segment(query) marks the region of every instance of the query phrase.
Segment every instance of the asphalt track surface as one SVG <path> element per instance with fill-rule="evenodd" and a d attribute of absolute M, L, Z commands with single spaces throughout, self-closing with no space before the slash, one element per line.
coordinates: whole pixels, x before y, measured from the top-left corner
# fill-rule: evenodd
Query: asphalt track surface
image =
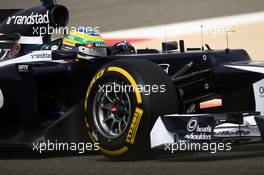
<path fill-rule="evenodd" d="M 233 147 L 231 152 L 220 152 L 215 154 L 196 152 L 179 152 L 175 154 L 161 155 L 156 158 L 151 160 L 135 161 L 111 161 L 100 155 L 85 155 L 81 156 L 67 155 L 49 155 L 45 157 L 41 157 L 31 156 L 22 150 L 15 154 L 10 152 L 0 158 L 0 174 L 16 175 L 17 174 L 33 175 L 46 174 L 44 175 L 53 174 L 85 174 L 83 175 L 91 174 L 110 175 L 108 174 L 127 175 L 142 174 L 161 175 L 159 174 L 166 175 L 175 174 L 179 175 L 192 174 L 206 174 L 211 175 L 213 174 L 218 175 L 229 174 L 233 175 L 263 174 L 264 153 L 263 144 L 256 144 L 252 145 L 245 145 L 238 147 Z"/>
<path fill-rule="evenodd" d="M 85 155 L 81 156 L 71 155 L 65 155 L 42 157 L 32 157 L 22 150 L 18 153 L 6 152 L 6 155 L 0 157 L 0 175 L 9 174 L 7 175 L 18 174 L 32 175 L 41 174 L 69 174 L 73 175 L 78 174 L 114 174 L 118 175 L 123 174 L 151 174 L 156 175 L 179 174 L 214 174 L 218 175 L 229 174 L 233 175 L 264 174 L 264 152 L 262 143 L 250 146 L 246 145 L 241 148 L 237 148 L 235 152 L 222 153 L 214 155 L 207 153 L 180 153 L 172 155 L 160 156 L 154 160 L 113 162 L 100 155 Z M 251 12 L 264 11 L 264 0 L 179 0 L 83 0 L 66 0 L 62 2 L 68 6 L 72 15 L 70 25 L 79 25 L 100 26 L 101 31 L 109 31 L 170 23 L 182 21 L 245 13 Z M 1 8 L 8 8 L 12 7 L 16 8 L 27 7 L 38 4 L 32 0 L 23 0 L 25 1 L 13 0 L 9 1 L 1 0 Z"/>

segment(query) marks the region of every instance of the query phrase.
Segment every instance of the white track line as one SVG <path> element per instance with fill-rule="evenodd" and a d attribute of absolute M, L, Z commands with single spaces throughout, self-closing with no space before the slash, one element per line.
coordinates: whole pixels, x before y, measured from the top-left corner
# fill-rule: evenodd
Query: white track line
<path fill-rule="evenodd" d="M 107 39 L 122 38 L 130 39 L 137 38 L 143 38 L 147 39 L 160 38 L 165 36 L 168 37 L 176 36 L 177 35 L 190 34 L 195 32 L 198 33 L 201 31 L 201 25 L 203 25 L 203 29 L 209 30 L 212 29 L 217 29 L 221 30 L 221 28 L 224 29 L 227 27 L 239 25 L 255 23 L 260 22 L 264 22 L 264 12 L 257 12 L 255 13 L 250 13 L 246 14 L 229 16 L 225 17 L 221 17 L 206 19 L 197 20 L 185 22 L 182 22 L 164 25 L 159 25 L 155 26 L 138 28 L 125 30 L 116 31 L 105 33 L 102 34 L 103 37 Z"/>

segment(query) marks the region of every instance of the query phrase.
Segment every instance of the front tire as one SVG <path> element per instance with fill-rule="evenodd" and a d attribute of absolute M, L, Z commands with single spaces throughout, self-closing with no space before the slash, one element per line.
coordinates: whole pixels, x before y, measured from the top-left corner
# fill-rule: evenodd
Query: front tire
<path fill-rule="evenodd" d="M 88 88 L 84 102 L 85 118 L 89 136 L 93 142 L 99 143 L 100 149 L 106 156 L 117 159 L 138 159 L 147 158 L 150 154 L 150 132 L 158 116 L 166 114 L 179 113 L 179 107 L 178 96 L 174 86 L 169 77 L 158 65 L 146 60 L 133 60 L 127 59 L 114 61 L 100 69 L 92 80 Z"/>

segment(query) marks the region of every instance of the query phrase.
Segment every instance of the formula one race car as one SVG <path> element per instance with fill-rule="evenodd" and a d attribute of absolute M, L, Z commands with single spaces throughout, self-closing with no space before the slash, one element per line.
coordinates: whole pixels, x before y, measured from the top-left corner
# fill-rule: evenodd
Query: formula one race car
<path fill-rule="evenodd" d="M 53 1 L 42 1 L 44 5 L 24 10 L 0 10 L 0 43 L 0 144 L 26 144 L 32 146 L 33 142 L 52 140 L 58 142 L 87 142 L 98 143 L 101 151 L 104 155 L 114 158 L 142 158 L 148 156 L 152 150 L 161 149 L 165 145 L 183 142 L 188 143 L 214 143 L 230 141 L 249 142 L 262 141 L 264 137 L 264 119 L 262 115 L 264 111 L 264 63 L 258 62 L 253 62 L 245 50 L 233 50 L 228 48 L 223 50 L 201 49 L 186 49 L 183 41 L 179 41 L 179 50 L 176 42 L 168 42 L 162 43 L 163 49 L 159 51 L 155 49 L 142 49 L 135 51 L 129 43 L 123 42 L 112 47 L 102 45 L 91 47 L 91 44 L 75 43 L 71 50 L 64 50 L 61 46 L 61 40 L 51 40 L 50 34 L 38 35 L 34 34 L 35 29 L 42 27 L 63 27 L 67 24 L 69 15 L 66 7 L 54 4 Z"/>

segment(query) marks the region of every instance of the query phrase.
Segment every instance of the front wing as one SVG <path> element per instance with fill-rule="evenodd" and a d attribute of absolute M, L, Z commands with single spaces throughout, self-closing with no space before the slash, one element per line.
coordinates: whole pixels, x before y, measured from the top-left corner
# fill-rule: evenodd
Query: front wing
<path fill-rule="evenodd" d="M 224 142 L 228 141 L 235 142 L 233 141 L 244 142 L 255 142 L 262 141 L 264 137 L 264 116 L 260 115 L 260 113 L 244 112 L 239 113 L 213 114 L 176 114 L 160 116 L 156 121 L 152 129 L 150 135 L 151 145 L 151 149 L 160 148 L 164 145 L 182 142 L 208 143 L 215 142 Z"/>

